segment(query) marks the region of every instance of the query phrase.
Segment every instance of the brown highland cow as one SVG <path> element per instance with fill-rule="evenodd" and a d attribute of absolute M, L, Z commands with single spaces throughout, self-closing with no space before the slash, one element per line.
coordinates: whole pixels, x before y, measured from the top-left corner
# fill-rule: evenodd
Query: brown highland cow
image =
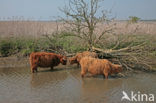
<path fill-rule="evenodd" d="M 64 65 L 66 65 L 67 61 L 67 58 L 64 56 L 57 54 L 53 53 L 41 52 L 34 52 L 30 54 L 30 61 L 31 71 L 32 73 L 37 72 L 37 67 L 51 67 L 51 71 L 53 68 L 53 67 L 59 65 L 60 63 Z"/>
<path fill-rule="evenodd" d="M 77 63 L 77 66 L 79 66 L 80 60 L 84 57 L 90 57 L 97 58 L 99 56 L 94 52 L 85 51 L 81 53 L 77 53 L 73 58 L 72 56 L 69 60 L 69 63 L 72 64 Z"/>
<path fill-rule="evenodd" d="M 81 76 L 84 77 L 84 76 L 87 72 L 91 73 L 92 76 L 96 75 L 101 74 L 107 79 L 109 74 L 118 73 L 122 71 L 122 67 L 121 65 L 113 64 L 109 61 L 105 59 L 100 59 L 89 57 L 85 57 L 83 58 L 82 58 L 80 62 L 81 68 Z"/>

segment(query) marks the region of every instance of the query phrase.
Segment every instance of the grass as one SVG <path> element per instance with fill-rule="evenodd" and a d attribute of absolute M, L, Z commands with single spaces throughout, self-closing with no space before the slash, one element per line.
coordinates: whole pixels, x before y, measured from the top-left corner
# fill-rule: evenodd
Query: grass
<path fill-rule="evenodd" d="M 1 56 L 5 57 L 8 56 L 16 54 L 20 52 L 21 54 L 25 55 L 29 54 L 29 53 L 37 50 L 37 45 L 35 45 L 34 41 L 30 39 L 16 38 L 5 38 L 7 39 L 0 40 L 0 52 Z"/>
<path fill-rule="evenodd" d="M 67 30 L 63 25 L 63 23 L 59 22 L 56 24 L 55 22 L 51 22 L 19 21 L 3 21 L 5 22 L 0 22 L 0 56 L 5 57 L 13 55 L 20 54 L 23 56 L 28 56 L 31 52 L 38 51 L 54 52 L 59 53 L 75 53 L 87 50 L 87 46 L 86 41 L 82 40 L 77 37 L 72 36 L 70 36 L 74 34 L 71 32 L 60 32 L 66 30 Z M 140 53 L 140 50 L 136 50 L 137 54 L 139 51 L 139 55 L 143 55 L 143 56 L 151 58 L 156 58 L 156 38 L 155 34 L 156 34 L 155 28 L 156 26 L 156 22 L 140 22 L 133 24 L 131 24 L 127 25 L 127 22 L 121 22 L 116 21 L 115 29 L 114 29 L 112 34 L 106 34 L 99 43 L 93 45 L 95 46 L 95 47 L 103 49 L 120 49 L 129 46 L 134 46 L 145 43 L 145 44 L 144 48 L 140 48 L 142 53 Z M 96 30 L 95 28 L 95 32 L 100 34 L 106 25 L 104 24 L 98 24 Z M 42 35 L 44 34 L 48 34 L 49 38 L 48 38 Z M 115 45 L 119 43 L 119 45 Z M 150 59 L 153 60 L 154 63 L 154 59 Z"/>
<path fill-rule="evenodd" d="M 69 32 L 61 32 L 60 34 L 56 34 L 58 35 L 52 39 L 55 41 L 56 40 L 58 41 L 54 43 L 56 44 L 54 45 L 63 47 L 63 49 L 69 53 L 73 53 L 87 50 L 87 44 L 85 43 L 86 42 L 78 38 L 73 36 L 69 36 L 69 35 L 73 35 L 73 33 Z"/>
<path fill-rule="evenodd" d="M 86 50 L 86 46 L 82 43 L 81 44 L 80 40 L 74 37 L 64 37 L 52 36 L 51 35 L 50 40 L 45 37 L 37 38 L 26 37 L 6 38 L 0 39 L 0 53 L 2 57 L 5 57 L 17 54 L 21 54 L 23 56 L 27 56 L 32 52 L 41 51 L 52 52 L 56 52 L 61 50 L 68 53 L 73 53 L 77 52 L 84 51 Z M 61 33 L 57 35 L 62 35 L 62 33 Z"/>
<path fill-rule="evenodd" d="M 25 56 L 29 55 L 32 52 L 40 51 L 55 52 L 60 50 L 64 51 L 68 53 L 74 53 L 83 51 L 87 50 L 87 46 L 86 42 L 76 37 L 72 36 L 63 36 L 64 35 L 68 35 L 68 34 L 67 32 L 62 32 L 58 34 L 54 34 L 48 37 L 51 39 L 49 39 L 45 37 L 44 36 L 39 38 L 23 37 L 6 38 L 0 39 L 0 55 L 4 57 L 12 55 L 19 53 Z M 95 44 L 95 47 L 97 47 L 105 49 L 110 49 L 114 47 L 116 45 L 118 41 L 120 41 L 119 45 L 115 48 L 113 49 L 118 49 L 123 48 L 129 46 L 135 46 L 139 44 L 144 44 L 142 43 L 146 42 L 146 47 L 144 48 L 148 50 L 152 49 L 150 53 L 150 55 L 156 56 L 155 48 L 156 46 L 156 38 L 150 35 L 137 35 L 133 34 L 129 35 L 130 34 L 125 35 L 121 35 L 123 34 L 113 37 L 113 35 L 106 35 L 105 38 L 103 38 L 99 44 Z"/>
<path fill-rule="evenodd" d="M 42 51 L 58 53 L 75 53 L 85 51 L 87 50 L 87 47 L 86 42 L 76 37 L 72 36 L 68 36 L 66 35 L 71 35 L 71 33 L 65 32 L 61 32 L 59 33 L 53 34 L 48 37 L 50 38 L 43 36 L 39 38 L 26 37 L 6 38 L 0 39 L 0 55 L 3 57 L 5 57 L 13 55 L 17 55 L 19 54 L 23 56 L 29 56 L 29 55 L 31 52 Z M 149 62 L 150 65 L 155 66 L 156 62 L 154 62 L 156 57 L 156 37 L 153 35 L 141 34 L 143 35 L 129 34 L 125 34 L 127 35 L 120 34 L 122 35 L 114 35 L 116 36 L 110 35 L 105 35 L 105 36 L 99 43 L 94 45 L 96 47 L 103 49 L 111 49 L 116 46 L 117 42 L 120 41 L 119 45 L 115 48 L 113 49 L 119 49 L 124 48 L 129 46 L 134 47 L 132 46 L 137 46 L 141 44 L 144 44 L 143 48 L 138 48 L 141 50 L 135 49 L 133 50 L 135 51 L 127 51 L 127 53 L 132 53 L 133 56 L 137 56 L 141 59 L 141 60 L 146 58 L 147 60 L 145 61 Z M 155 68 L 152 70 L 156 70 L 156 68 Z M 142 58 L 142 56 L 145 57 L 145 58 Z M 141 57 L 138 56 L 142 55 Z"/>

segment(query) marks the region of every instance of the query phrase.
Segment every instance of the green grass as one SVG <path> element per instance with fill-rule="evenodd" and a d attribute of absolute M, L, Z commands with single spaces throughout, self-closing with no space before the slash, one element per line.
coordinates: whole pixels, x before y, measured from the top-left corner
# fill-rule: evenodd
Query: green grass
<path fill-rule="evenodd" d="M 29 55 L 31 52 L 42 51 L 58 53 L 62 53 L 62 51 L 65 53 L 75 53 L 85 51 L 87 50 L 87 43 L 79 38 L 71 35 L 73 35 L 72 33 L 62 32 L 60 32 L 62 33 L 49 35 L 49 38 L 48 38 L 44 36 L 39 38 L 25 37 L 4 38 L 0 38 L 0 56 L 5 57 L 13 55 L 17 55 L 19 54 L 23 56 L 29 56 Z M 131 47 L 136 46 L 142 44 L 144 44 L 143 47 L 139 48 L 139 50 L 137 49 L 135 49 L 139 55 L 142 55 L 148 58 L 150 60 L 146 60 L 154 63 L 152 64 L 155 64 L 156 52 L 156 37 L 155 37 L 152 35 L 133 35 L 135 34 L 130 35 L 126 34 L 128 35 L 116 35 L 118 36 L 117 38 L 119 39 L 114 39 L 114 37 L 107 35 L 98 43 L 94 45 L 95 47 L 103 49 L 111 49 L 116 45 L 117 41 L 120 41 L 120 44 L 115 48 L 116 50 L 130 46 Z M 153 69 L 156 70 L 156 68 Z"/>
<path fill-rule="evenodd" d="M 74 53 L 83 51 L 87 50 L 87 45 L 86 41 L 84 41 L 77 37 L 73 36 L 74 34 L 70 32 L 60 32 L 62 33 L 49 35 L 49 40 L 48 38 L 44 36 L 39 38 L 26 37 L 6 38 L 0 39 L 0 53 L 3 57 L 12 55 L 20 53 L 21 54 L 24 56 L 28 56 L 31 52 L 40 51 L 54 52 L 58 53 L 55 51 L 61 51 L 59 50 L 69 53 Z M 125 40 L 119 44 L 115 49 L 120 49 L 129 46 L 135 46 L 143 43 L 146 42 L 145 49 L 146 50 L 150 50 L 150 55 L 155 56 L 156 58 L 156 38 L 152 37 L 154 36 L 146 35 L 135 35 L 131 34 L 133 35 L 118 35 L 118 39 L 112 39 L 112 36 L 108 35 L 105 36 L 100 42 L 100 43 L 93 45 L 96 47 L 104 49 L 110 49 L 114 47 L 116 45 L 117 41 L 120 41 Z"/>
<path fill-rule="evenodd" d="M 24 55 L 26 55 L 32 52 L 37 50 L 37 45 L 35 44 L 33 39 L 29 39 L 17 38 L 5 38 L 7 39 L 0 40 L 0 52 L 1 56 L 5 57 L 6 56 L 14 55 L 15 54 L 20 53 Z"/>
<path fill-rule="evenodd" d="M 69 53 L 73 53 L 82 51 L 86 50 L 86 46 L 78 39 L 74 37 L 62 36 L 62 33 L 61 33 L 56 36 L 50 36 L 50 40 L 45 37 L 37 38 L 28 38 L 24 37 L 12 38 L 6 38 L 0 39 L 0 55 L 3 57 L 5 57 L 18 54 L 19 53 L 24 56 L 28 56 L 31 52 L 42 51 L 51 52 L 55 52 L 61 50 Z"/>

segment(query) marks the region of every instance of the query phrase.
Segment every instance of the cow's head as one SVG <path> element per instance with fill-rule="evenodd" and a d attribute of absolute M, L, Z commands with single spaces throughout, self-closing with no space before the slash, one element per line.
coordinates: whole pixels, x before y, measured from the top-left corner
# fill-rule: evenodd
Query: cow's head
<path fill-rule="evenodd" d="M 76 56 L 70 58 L 69 61 L 70 64 L 79 63 L 82 57 L 82 53 L 77 53 Z"/>
<path fill-rule="evenodd" d="M 62 56 L 60 60 L 61 64 L 66 65 L 67 63 L 67 57 L 66 56 Z"/>
<path fill-rule="evenodd" d="M 122 72 L 123 69 L 121 65 L 115 65 L 115 69 L 114 67 L 115 71 L 115 73 L 119 73 Z"/>
<path fill-rule="evenodd" d="M 78 63 L 77 61 L 77 57 L 75 55 L 73 58 L 72 56 L 69 60 L 70 65 L 71 64 Z"/>

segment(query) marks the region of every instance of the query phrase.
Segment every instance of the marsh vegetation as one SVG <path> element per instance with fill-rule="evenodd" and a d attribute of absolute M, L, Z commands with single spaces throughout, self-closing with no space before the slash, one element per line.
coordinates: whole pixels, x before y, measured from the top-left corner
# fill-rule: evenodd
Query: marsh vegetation
<path fill-rule="evenodd" d="M 156 35 L 155 37 L 156 32 L 155 27 L 156 29 L 156 22 L 150 22 L 138 21 L 141 19 L 131 15 L 129 21 L 115 21 L 117 20 L 107 18 L 107 12 L 101 9 L 99 5 L 102 1 L 96 0 L 92 0 L 88 3 L 83 0 L 70 0 L 68 5 L 59 10 L 63 12 L 67 18 L 61 18 L 57 21 L 35 21 L 27 20 L 15 19 L 8 21 L 0 21 L 0 53 L 2 57 L 6 57 L 12 55 L 24 56 L 28 56 L 31 52 L 38 51 L 42 51 L 59 53 L 64 55 L 71 56 L 78 52 L 86 51 L 87 50 L 94 51 L 98 53 L 100 58 L 106 58 L 115 63 L 120 64 L 124 66 L 125 70 L 131 70 L 135 68 L 140 68 L 144 70 L 148 70 L 152 71 L 156 55 Z"/>

